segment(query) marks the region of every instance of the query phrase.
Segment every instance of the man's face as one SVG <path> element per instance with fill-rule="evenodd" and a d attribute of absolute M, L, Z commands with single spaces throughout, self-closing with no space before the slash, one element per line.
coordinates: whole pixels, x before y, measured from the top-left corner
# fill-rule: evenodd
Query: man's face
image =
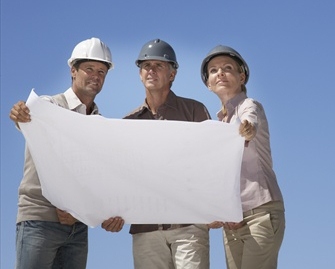
<path fill-rule="evenodd" d="M 79 64 L 78 70 L 72 66 L 71 71 L 72 79 L 73 77 L 72 87 L 75 93 L 79 95 L 88 95 L 94 98 L 101 90 L 103 86 L 105 78 L 107 74 L 108 70 L 105 64 L 95 61 L 86 61 Z"/>
<path fill-rule="evenodd" d="M 146 89 L 153 90 L 170 89 L 171 82 L 175 79 L 176 72 L 168 62 L 155 60 L 146 60 L 141 63 L 140 68 L 140 77 Z"/>

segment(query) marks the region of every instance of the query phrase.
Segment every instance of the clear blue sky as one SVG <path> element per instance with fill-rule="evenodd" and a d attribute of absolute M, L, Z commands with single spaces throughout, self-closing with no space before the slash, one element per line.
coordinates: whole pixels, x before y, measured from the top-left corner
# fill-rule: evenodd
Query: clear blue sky
<path fill-rule="evenodd" d="M 203 58 L 211 48 L 218 44 L 230 45 L 241 53 L 249 65 L 251 73 L 247 87 L 249 96 L 261 102 L 266 110 L 270 126 L 274 168 L 285 199 L 287 224 L 286 232 L 279 258 L 279 268 L 292 269 L 329 268 L 335 252 L 334 217 L 335 162 L 334 151 L 334 98 L 335 2 L 331 0 L 315 1 L 308 0 L 254 1 L 195 0 L 191 1 L 172 0 L 168 1 L 131 1 L 123 0 L 83 1 L 1 0 L 1 269 L 13 268 L 15 251 L 15 221 L 17 210 L 17 191 L 22 175 L 24 138 L 8 118 L 10 107 L 19 100 L 26 100 L 30 91 L 34 87 L 37 94 L 53 94 L 64 91 L 70 86 L 70 75 L 67 61 L 75 44 L 87 38 L 99 37 L 111 48 L 115 69 L 110 72 L 103 89 L 96 101 L 105 117 L 121 118 L 144 101 L 144 91 L 134 62 L 143 44 L 151 39 L 160 38 L 171 44 L 175 49 L 180 66 L 173 88 L 178 95 L 197 99 L 207 106 L 213 118 L 220 107 L 219 99 L 205 88 L 200 78 L 200 65 Z M 88 268 L 132 268 L 131 237 L 127 226 L 118 234 L 107 233 L 100 228 L 90 229 Z M 211 231 L 211 268 L 225 268 L 221 231 Z"/>

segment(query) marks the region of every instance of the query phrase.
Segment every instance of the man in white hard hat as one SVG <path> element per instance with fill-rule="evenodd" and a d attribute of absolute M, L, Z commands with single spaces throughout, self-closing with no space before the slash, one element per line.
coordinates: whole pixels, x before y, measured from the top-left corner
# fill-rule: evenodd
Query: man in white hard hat
<path fill-rule="evenodd" d="M 35 166 L 27 146 L 25 151 L 24 174 L 19 189 L 19 196 L 17 220 L 16 249 L 16 269 L 56 268 L 73 269 L 86 269 L 88 246 L 87 226 L 77 220 L 71 215 L 54 207 L 48 200 L 43 197 L 40 183 Z M 78 113 L 89 115 L 99 114 L 98 108 L 94 101 L 95 97 L 102 89 L 106 75 L 113 66 L 110 49 L 96 37 L 82 41 L 76 45 L 68 62 L 71 71 L 72 85 L 68 90 L 63 93 L 44 98 L 55 104 Z M 23 101 L 19 101 L 12 108 L 10 112 L 10 119 L 16 123 L 31 121 L 29 110 Z M 123 227 L 123 220 L 117 217 L 109 219 L 107 223 L 102 224 L 103 228 L 113 232 L 118 232 Z"/>

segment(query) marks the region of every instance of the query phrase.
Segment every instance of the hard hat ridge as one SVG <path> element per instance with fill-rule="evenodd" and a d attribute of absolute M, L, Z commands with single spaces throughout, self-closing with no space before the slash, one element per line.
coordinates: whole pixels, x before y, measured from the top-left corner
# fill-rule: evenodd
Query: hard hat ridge
<path fill-rule="evenodd" d="M 144 44 L 139 54 L 138 58 L 135 62 L 135 64 L 139 67 L 141 62 L 145 60 L 155 60 L 166 61 L 172 63 L 175 69 L 176 67 L 176 70 L 179 66 L 177 60 L 176 55 L 172 47 L 166 42 L 160 39 L 154 39 Z"/>

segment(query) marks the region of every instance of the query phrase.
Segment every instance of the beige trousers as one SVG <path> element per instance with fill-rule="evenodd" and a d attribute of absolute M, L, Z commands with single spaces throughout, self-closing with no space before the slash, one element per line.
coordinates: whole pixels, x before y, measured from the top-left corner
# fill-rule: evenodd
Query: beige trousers
<path fill-rule="evenodd" d="M 223 229 L 224 242 L 227 266 L 228 269 L 276 269 L 279 250 L 284 236 L 285 224 L 284 207 L 282 202 L 271 202 L 244 213 L 244 226 L 236 230 Z"/>
<path fill-rule="evenodd" d="M 209 232 L 206 225 L 193 225 L 185 227 L 169 230 L 160 230 L 151 232 L 135 234 L 133 236 L 133 246 L 134 268 L 139 269 L 209 269 Z"/>

